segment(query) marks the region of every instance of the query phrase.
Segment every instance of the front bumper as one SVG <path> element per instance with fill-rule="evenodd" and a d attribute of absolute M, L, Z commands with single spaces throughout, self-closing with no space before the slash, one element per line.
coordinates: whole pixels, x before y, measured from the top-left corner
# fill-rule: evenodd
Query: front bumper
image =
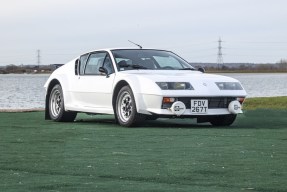
<path fill-rule="evenodd" d="M 138 113 L 141 113 L 151 115 L 156 115 L 179 116 L 201 116 L 218 115 L 222 115 L 235 114 L 242 113 L 241 107 L 242 103 L 238 102 L 238 98 L 244 99 L 244 97 L 228 96 L 221 96 L 197 97 L 199 96 L 193 97 L 186 97 L 175 96 L 175 101 L 170 103 L 163 103 L 164 96 L 142 94 L 137 96 L 141 101 L 137 102 Z M 191 106 L 191 99 L 208 100 L 208 110 L 204 113 L 192 113 Z M 180 113 L 176 113 L 173 109 L 173 103 L 178 102 L 184 105 L 184 110 Z M 236 110 L 233 109 L 236 108 Z"/>

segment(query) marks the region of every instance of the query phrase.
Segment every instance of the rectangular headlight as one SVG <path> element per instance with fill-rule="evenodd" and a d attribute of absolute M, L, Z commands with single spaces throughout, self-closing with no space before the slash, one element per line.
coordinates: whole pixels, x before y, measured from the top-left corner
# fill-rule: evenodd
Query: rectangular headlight
<path fill-rule="evenodd" d="M 241 87 L 240 83 L 236 82 L 216 82 L 216 84 L 220 90 L 243 90 L 242 85 Z"/>
<path fill-rule="evenodd" d="M 192 86 L 189 82 L 156 82 L 157 85 L 163 90 L 194 90 L 194 88 Z"/>

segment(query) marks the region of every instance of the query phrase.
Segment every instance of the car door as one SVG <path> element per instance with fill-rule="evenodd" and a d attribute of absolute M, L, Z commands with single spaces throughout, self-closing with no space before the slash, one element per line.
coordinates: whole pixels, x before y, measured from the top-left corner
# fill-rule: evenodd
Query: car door
<path fill-rule="evenodd" d="M 113 87 L 115 76 L 114 67 L 113 69 L 112 61 L 108 52 L 101 51 L 103 52 L 96 52 L 90 53 L 86 60 L 83 58 L 80 64 L 79 69 L 79 73 L 75 82 L 73 86 L 73 97 L 79 107 L 84 111 L 100 113 L 113 113 L 112 102 L 112 95 Z M 100 67 L 104 67 L 108 70 L 108 74 L 104 74 L 98 71 Z"/>

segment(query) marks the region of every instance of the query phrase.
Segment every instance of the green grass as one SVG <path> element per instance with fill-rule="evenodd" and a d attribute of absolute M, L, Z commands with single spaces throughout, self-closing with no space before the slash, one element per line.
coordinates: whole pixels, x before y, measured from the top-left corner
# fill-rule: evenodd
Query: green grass
<path fill-rule="evenodd" d="M 270 97 L 252 98 L 247 98 L 244 103 L 244 109 L 248 110 L 261 109 L 287 109 L 287 98 L 286 96 L 284 97 Z"/>
<path fill-rule="evenodd" d="M 108 191 L 158 191 L 193 191 L 232 192 L 245 191 L 268 192 L 280 192 L 287 191 L 286 183 L 287 173 L 287 155 L 286 151 L 287 141 L 287 110 L 259 110 L 246 111 L 235 122 L 230 128 L 219 127 L 215 128 L 207 124 L 197 124 L 189 120 L 166 120 L 162 119 L 148 122 L 137 128 L 124 128 L 115 124 L 112 116 L 95 116 L 79 115 L 75 123 L 58 123 L 50 121 L 45 121 L 43 112 L 15 113 L 0 113 L 0 191 Z"/>

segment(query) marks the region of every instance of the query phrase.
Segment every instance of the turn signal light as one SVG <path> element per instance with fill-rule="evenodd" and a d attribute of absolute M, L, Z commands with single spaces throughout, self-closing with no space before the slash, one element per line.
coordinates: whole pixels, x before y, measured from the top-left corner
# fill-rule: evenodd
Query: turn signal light
<path fill-rule="evenodd" d="M 163 99 L 163 103 L 171 103 L 175 102 L 175 98 L 169 97 L 164 97 Z"/>
<path fill-rule="evenodd" d="M 244 102 L 245 98 L 244 97 L 240 97 L 236 99 L 238 100 L 237 101 L 241 102 L 239 103 L 242 104 Z"/>

